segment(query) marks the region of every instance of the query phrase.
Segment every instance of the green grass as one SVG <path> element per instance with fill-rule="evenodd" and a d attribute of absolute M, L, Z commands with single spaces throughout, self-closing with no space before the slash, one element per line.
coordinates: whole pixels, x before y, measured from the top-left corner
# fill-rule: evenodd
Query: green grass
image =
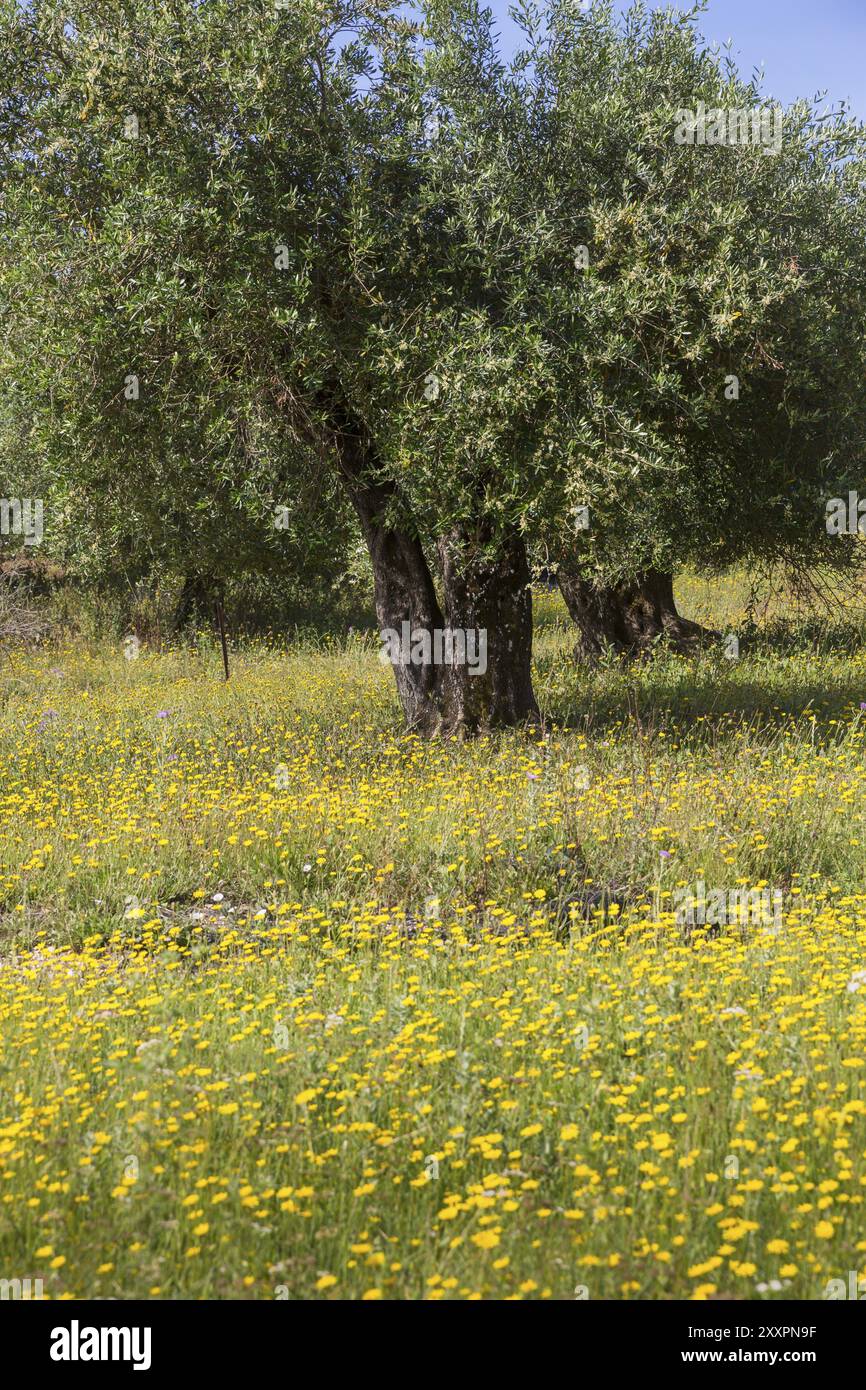
<path fill-rule="evenodd" d="M 858 607 L 834 616 L 767 610 L 737 663 L 712 650 L 691 661 L 663 654 L 639 666 L 573 664 L 573 633 L 557 597 L 537 596 L 536 685 L 547 717 L 543 732 L 435 745 L 401 735 L 394 693 L 369 635 L 239 649 L 226 687 L 214 645 L 125 657 L 101 642 L 5 655 L 0 675 L 0 1278 L 42 1277 L 47 1297 L 823 1297 L 827 1281 L 863 1268 L 866 859 L 864 855 L 866 652 Z M 701 880 L 710 888 L 781 893 L 782 924 L 736 918 L 709 928 L 676 919 L 674 893 Z M 737 576 L 711 590 L 687 579 L 679 588 L 683 610 L 728 631 L 742 623 L 749 587 Z"/>

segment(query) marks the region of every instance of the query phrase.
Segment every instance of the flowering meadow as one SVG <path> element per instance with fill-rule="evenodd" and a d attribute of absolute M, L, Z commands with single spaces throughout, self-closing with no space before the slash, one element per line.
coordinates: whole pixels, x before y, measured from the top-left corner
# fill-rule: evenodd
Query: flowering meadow
<path fill-rule="evenodd" d="M 369 638 L 240 647 L 227 685 L 214 646 L 157 651 L 86 641 L 2 652 L 0 700 L 0 1277 L 41 1279 L 45 1297 L 465 1299 L 825 1298 L 829 1282 L 866 1272 L 866 657 L 857 617 L 817 636 L 806 624 L 768 629 L 733 662 L 714 649 L 693 660 L 661 655 L 645 665 L 580 667 L 559 600 L 539 597 L 535 684 L 549 717 L 542 730 L 463 743 L 424 742 L 401 733 L 392 679 Z M 676 890 L 701 882 L 722 890 L 781 894 L 781 919 L 681 922 L 674 908 Z"/>

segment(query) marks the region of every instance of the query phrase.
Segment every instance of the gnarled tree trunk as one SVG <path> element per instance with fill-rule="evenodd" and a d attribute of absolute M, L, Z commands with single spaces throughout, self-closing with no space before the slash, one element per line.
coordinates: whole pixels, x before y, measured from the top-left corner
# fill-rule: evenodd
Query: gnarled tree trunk
<path fill-rule="evenodd" d="M 344 409 L 332 424 L 341 475 L 361 524 L 373 568 L 376 611 L 385 653 L 389 654 L 408 727 L 424 735 L 474 733 L 489 728 L 519 724 L 538 715 L 530 676 L 532 617 L 528 566 L 522 540 L 516 535 L 491 557 L 481 548 L 472 549 L 456 537 L 440 543 L 445 609 L 444 615 L 423 549 L 410 520 L 398 523 L 392 518 L 407 514 L 395 482 L 379 477 L 375 450 L 361 423 Z"/>
<path fill-rule="evenodd" d="M 532 633 L 532 604 L 529 569 L 523 539 L 515 532 L 498 545 L 492 557 L 484 545 L 467 545 L 465 538 L 454 536 L 440 541 L 439 548 L 447 623 L 450 631 L 464 633 L 467 644 L 474 633 L 476 654 L 484 658 L 474 663 L 453 664 L 444 668 L 444 689 L 447 726 L 469 732 L 536 721 L 538 713 L 531 677 Z"/>
<path fill-rule="evenodd" d="M 566 560 L 560 565 L 558 573 L 559 585 L 570 614 L 581 632 L 575 655 L 585 658 L 596 657 L 609 650 L 629 658 L 646 654 L 660 641 L 680 652 L 689 652 L 719 635 L 678 614 L 674 600 L 672 575 L 651 569 L 616 585 L 605 585 L 583 578 L 573 563 Z"/>
<path fill-rule="evenodd" d="M 348 494 L 357 514 L 369 552 L 373 571 L 376 614 L 381 633 L 396 633 L 403 647 L 403 632 L 426 632 L 432 638 L 436 631 L 444 629 L 444 620 L 420 541 L 410 528 L 397 527 L 387 519 L 399 500 L 395 483 L 375 479 L 375 451 L 361 424 L 343 410 L 335 422 L 335 440 L 339 465 Z M 436 667 L 399 660 L 392 663 L 398 692 L 408 727 L 425 734 L 435 733 L 440 722 Z"/>

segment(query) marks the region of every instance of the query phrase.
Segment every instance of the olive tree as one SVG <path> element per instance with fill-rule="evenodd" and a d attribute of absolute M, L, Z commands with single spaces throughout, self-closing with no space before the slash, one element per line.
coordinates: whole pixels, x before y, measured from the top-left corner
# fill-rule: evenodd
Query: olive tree
<path fill-rule="evenodd" d="M 758 558 L 798 565 L 851 562 L 859 547 L 826 534 L 825 504 L 863 479 L 866 296 L 864 128 L 840 109 L 830 113 L 804 100 L 784 110 L 699 39 L 700 3 L 686 14 L 636 5 L 621 19 L 601 0 L 588 9 L 574 0 L 551 0 L 546 6 L 524 5 L 525 122 L 517 145 L 503 157 L 503 187 L 517 166 L 525 237 L 520 259 L 532 268 L 510 310 L 515 321 L 539 326 L 550 349 L 560 434 L 548 488 L 536 509 L 540 544 L 559 566 L 562 588 L 588 649 L 641 647 L 665 631 L 685 645 L 701 637 L 701 630 L 675 613 L 671 575 L 683 563 L 712 571 Z"/>
<path fill-rule="evenodd" d="M 371 555 L 380 627 L 411 638 L 393 665 L 407 721 L 424 732 L 518 722 L 536 713 L 530 678 L 531 604 L 521 522 L 525 506 L 522 464 L 536 449 L 538 430 L 525 422 L 545 392 L 537 335 L 524 340 L 463 294 L 462 278 L 477 246 L 459 197 L 485 160 L 485 142 L 502 140 L 498 94 L 502 69 L 470 5 L 453 46 L 444 27 L 424 38 L 384 0 L 298 0 L 290 6 L 175 3 L 118 7 L 95 0 L 68 4 L 63 14 L 38 1 L 26 9 L 2 7 L 2 52 L 11 77 L 3 109 L 5 210 L 15 254 L 4 260 L 4 291 L 29 322 L 30 354 L 5 368 L 37 408 L 40 431 L 60 488 L 98 509 L 118 540 L 195 561 L 215 577 L 256 562 L 268 497 L 288 510 L 314 479 L 330 478 L 357 515 Z M 430 660 L 445 633 L 486 638 L 484 661 Z M 439 149 L 430 137 L 431 81 L 449 93 L 453 131 Z M 401 448 L 410 419 L 436 420 L 423 468 Z"/>

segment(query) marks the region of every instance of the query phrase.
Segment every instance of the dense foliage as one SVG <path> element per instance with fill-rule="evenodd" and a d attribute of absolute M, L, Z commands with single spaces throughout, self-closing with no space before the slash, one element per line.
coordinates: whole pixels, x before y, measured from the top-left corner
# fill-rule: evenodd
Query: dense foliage
<path fill-rule="evenodd" d="M 47 479 L 64 542 L 90 574 L 166 567 L 216 586 L 240 572 L 322 576 L 340 567 L 359 525 L 370 550 L 380 625 L 487 627 L 493 660 L 484 683 L 395 669 L 407 717 L 428 728 L 516 721 L 532 714 L 527 554 L 576 555 L 585 572 L 618 577 L 648 566 L 721 565 L 744 555 L 847 558 L 854 545 L 825 534 L 823 502 L 853 486 L 863 465 L 866 296 L 863 131 L 842 112 L 825 115 L 804 101 L 785 113 L 779 141 L 693 145 L 675 137 L 684 112 L 704 106 L 761 114 L 768 101 L 700 42 L 693 13 L 649 12 L 638 2 L 621 22 L 604 0 L 587 9 L 576 0 L 518 5 L 525 43 L 510 65 L 501 60 L 489 13 L 474 0 L 430 0 L 412 21 L 386 0 L 293 0 L 291 6 L 207 4 L 3 3 L 0 49 L 9 80 L 2 106 L 4 248 L 0 284 L 6 322 L 0 426 L 29 471 Z"/>

